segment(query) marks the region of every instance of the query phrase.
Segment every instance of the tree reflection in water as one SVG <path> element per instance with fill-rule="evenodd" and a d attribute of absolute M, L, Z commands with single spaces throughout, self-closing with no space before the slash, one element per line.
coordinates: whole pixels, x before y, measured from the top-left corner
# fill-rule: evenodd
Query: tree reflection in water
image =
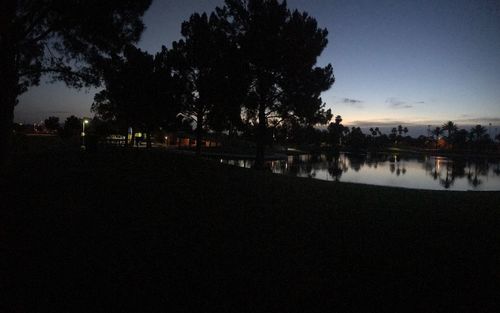
<path fill-rule="evenodd" d="M 496 166 L 496 168 L 492 171 L 498 176 L 500 176 L 500 161 L 497 161 Z"/>
<path fill-rule="evenodd" d="M 454 171 L 450 169 L 450 164 L 451 166 L 452 162 L 446 162 L 446 174 L 444 179 L 442 178 L 440 178 L 440 183 L 445 189 L 449 189 L 454 183 L 455 179 Z"/>
<path fill-rule="evenodd" d="M 323 155 L 305 155 L 291 156 L 284 160 L 271 161 L 267 162 L 268 169 L 274 173 L 285 174 L 290 176 L 307 177 L 325 180 L 366 183 L 412 188 L 466 190 L 470 189 L 487 190 L 500 190 L 500 160 L 492 162 L 486 159 L 448 158 L 444 157 L 405 155 L 378 153 L 371 153 L 362 155 L 347 153 L 330 153 Z M 220 162 L 247 168 L 252 167 L 254 162 L 250 160 L 222 160 Z"/>
<path fill-rule="evenodd" d="M 366 161 L 367 157 L 367 155 L 363 154 L 346 154 L 346 156 L 349 161 L 350 168 L 354 170 L 355 172 L 359 172 L 360 170 L 364 165 Z"/>
<path fill-rule="evenodd" d="M 433 157 L 425 160 L 424 168 L 434 180 L 438 180 L 441 186 L 447 189 L 451 188 L 453 186 L 457 179 L 461 179 L 466 177 L 469 185 L 475 188 L 484 183 L 481 177 L 487 177 L 490 169 L 488 160 L 484 159 L 477 159 L 471 160 L 463 158 L 455 158 Z"/>
<path fill-rule="evenodd" d="M 395 174 L 397 176 L 405 175 L 407 172 L 407 168 L 406 170 L 404 158 L 399 155 L 391 155 L 389 158 L 389 164 L 390 162 L 389 169 L 391 173 L 391 174 Z"/>
<path fill-rule="evenodd" d="M 337 154 L 329 155 L 327 156 L 328 166 L 328 172 L 332 179 L 337 182 L 341 180 L 342 174 L 348 170 L 348 167 L 344 159 L 341 161 L 340 153 L 335 153 Z"/>
<path fill-rule="evenodd" d="M 474 168 L 473 172 L 471 172 L 471 168 L 469 165 L 469 171 L 467 177 L 468 180 L 470 185 L 476 188 L 477 187 L 483 183 L 483 181 L 478 177 L 483 176 L 487 176 L 487 175 L 489 171 L 489 165 L 487 161 L 483 160 L 475 160 L 474 164 Z"/>

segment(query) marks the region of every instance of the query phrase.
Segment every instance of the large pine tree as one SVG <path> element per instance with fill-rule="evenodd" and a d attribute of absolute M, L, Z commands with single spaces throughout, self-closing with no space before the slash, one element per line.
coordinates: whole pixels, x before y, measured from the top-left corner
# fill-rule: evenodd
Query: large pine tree
<path fill-rule="evenodd" d="M 312 125 L 319 123 L 327 123 L 331 117 L 331 112 L 323 110 L 325 105 L 321 98 L 321 93 L 329 89 L 334 82 L 333 69 L 330 64 L 325 67 L 317 67 L 317 60 L 328 43 L 326 29 L 319 28 L 315 19 L 304 13 L 289 10 L 285 1 L 271 0 L 227 0 L 224 7 L 217 9 L 218 15 L 232 25 L 233 39 L 241 50 L 244 58 L 249 67 L 249 86 L 245 103 L 246 120 L 250 121 L 255 128 L 256 150 L 256 168 L 263 168 L 266 140 L 270 121 L 284 121 L 293 119 L 303 124 Z"/>

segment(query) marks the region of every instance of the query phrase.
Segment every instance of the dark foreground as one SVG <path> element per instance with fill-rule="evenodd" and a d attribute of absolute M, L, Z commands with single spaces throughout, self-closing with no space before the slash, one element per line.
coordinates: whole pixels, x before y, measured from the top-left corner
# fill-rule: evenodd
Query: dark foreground
<path fill-rule="evenodd" d="M 17 157 L 8 174 L 1 181 L 0 239 L 2 312 L 210 312 L 384 312 L 397 311 L 444 312 L 499 312 L 500 303 L 500 193 L 456 193 L 417 191 L 296 179 L 224 166 L 214 162 L 160 153 L 118 151 L 98 154 L 66 154 L 58 153 Z"/>

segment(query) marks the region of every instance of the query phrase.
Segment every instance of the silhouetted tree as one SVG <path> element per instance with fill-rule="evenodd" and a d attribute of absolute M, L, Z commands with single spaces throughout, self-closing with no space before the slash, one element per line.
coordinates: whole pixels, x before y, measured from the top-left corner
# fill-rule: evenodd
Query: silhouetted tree
<path fill-rule="evenodd" d="M 469 132 L 463 128 L 452 133 L 451 138 L 451 142 L 453 146 L 453 148 L 457 148 L 462 149 L 466 148 Z"/>
<path fill-rule="evenodd" d="M 241 122 L 241 107 L 247 89 L 246 70 L 248 64 L 244 63 L 241 53 L 237 48 L 235 41 L 229 38 L 232 31 L 230 23 L 213 12 L 209 17 L 206 13 L 200 14 L 196 13 L 183 23 L 181 32 L 184 38 L 178 42 L 174 42 L 171 53 L 173 68 L 184 81 L 184 96 L 182 115 L 196 123 L 196 148 L 197 154 L 201 154 L 201 147 L 204 129 L 210 124 L 216 131 L 233 130 L 238 127 Z"/>
<path fill-rule="evenodd" d="M 349 133 L 346 137 L 346 143 L 350 148 L 354 150 L 358 150 L 362 149 L 366 147 L 365 136 L 362 131 L 360 127 L 352 127 L 350 132 Z"/>
<path fill-rule="evenodd" d="M 212 56 L 215 65 L 212 69 L 212 75 L 210 99 L 212 103 L 211 108 L 207 115 L 207 124 L 213 130 L 219 132 L 227 130 L 230 137 L 236 136 L 238 130 L 242 129 L 243 124 L 241 112 L 250 87 L 249 64 L 245 59 L 243 51 L 239 46 L 237 40 L 233 37 L 234 33 L 233 25 L 226 18 L 216 15 L 212 15 L 209 20 L 211 26 L 212 40 L 215 45 L 214 50 L 216 54 Z"/>
<path fill-rule="evenodd" d="M 404 133 L 406 137 L 407 133 L 408 135 L 409 129 L 406 127 L 403 128 L 403 133 Z"/>
<path fill-rule="evenodd" d="M 125 49 L 123 57 L 116 56 L 108 63 L 104 72 L 104 80 L 106 88 L 96 95 L 91 109 L 106 121 L 115 121 L 120 125 L 126 136 L 128 127 L 132 127 L 133 133 L 131 145 L 133 145 L 134 133 L 140 131 L 146 133 L 147 145 L 151 147 L 151 133 L 161 125 L 175 124 L 176 114 L 181 110 L 175 97 L 176 91 L 179 87 L 177 83 L 177 78 L 173 76 L 169 68 L 166 54 L 168 53 L 164 47 L 155 57 L 133 46 L 129 46 Z"/>
<path fill-rule="evenodd" d="M 74 138 L 79 137 L 82 131 L 82 120 L 77 117 L 73 115 L 72 115 L 65 120 L 62 132 L 62 137 L 67 139 L 70 138 Z"/>
<path fill-rule="evenodd" d="M 481 150 L 482 150 L 485 144 L 490 141 L 489 135 L 487 133 L 487 129 L 484 127 L 480 125 L 476 125 L 476 126 L 472 128 L 470 132 L 472 141 L 473 141 L 473 145 L 476 149 Z"/>
<path fill-rule="evenodd" d="M 48 130 L 54 132 L 59 130 L 60 129 L 59 118 L 54 116 L 52 116 L 45 119 L 44 124 L 47 129 Z"/>
<path fill-rule="evenodd" d="M 395 127 L 391 129 L 391 134 L 389 136 L 390 140 L 394 143 L 396 143 L 397 139 L 398 129 Z"/>
<path fill-rule="evenodd" d="M 86 133 L 95 137 L 99 139 L 103 139 L 112 134 L 117 134 L 120 130 L 116 122 L 112 120 L 104 120 L 96 116 L 91 120 L 91 121 L 86 129 Z"/>
<path fill-rule="evenodd" d="M 342 121 L 342 117 L 338 114 L 335 118 L 335 122 L 330 124 L 328 127 L 328 133 L 329 141 L 333 148 L 337 149 L 340 145 L 344 134 L 344 127 L 341 123 Z"/>
<path fill-rule="evenodd" d="M 2 2 L 0 19 L 0 84 L 2 90 L 0 97 L 0 161 L 4 159 L 9 148 L 13 113 L 19 95 L 27 91 L 30 86 L 38 85 L 42 74 L 49 74 L 55 80 L 63 80 L 68 86 L 77 87 L 99 85 L 100 65 L 104 58 L 120 53 L 125 45 L 138 40 L 144 28 L 141 17 L 150 4 L 151 0 L 126 1 L 116 0 L 105 1 L 95 0 L 84 1 L 70 0 L 48 0 L 46 1 L 6 1 Z"/>
<path fill-rule="evenodd" d="M 400 137 L 402 136 L 404 129 L 402 125 L 398 125 L 397 130 L 399 138 Z"/>
<path fill-rule="evenodd" d="M 443 131 L 447 131 L 448 133 L 447 139 L 449 143 L 451 140 L 452 136 L 458 129 L 457 125 L 454 122 L 450 121 L 446 122 L 448 123 L 443 124 L 441 128 L 442 128 Z"/>
<path fill-rule="evenodd" d="M 475 127 L 471 129 L 470 133 L 474 136 L 475 141 L 479 141 L 485 137 L 487 131 L 486 128 L 480 125 L 476 125 Z"/>
<path fill-rule="evenodd" d="M 324 109 L 324 104 L 320 96 L 322 92 L 329 89 L 334 81 L 332 65 L 321 68 L 316 66 L 317 59 L 327 44 L 327 30 L 318 28 L 316 20 L 307 14 L 288 10 L 286 2 L 274 0 L 228 0 L 223 8 L 218 9 L 218 15 L 224 18 L 233 25 L 233 38 L 240 48 L 249 67 L 249 76 L 250 80 L 245 107 L 246 120 L 256 128 L 255 135 L 257 148 L 256 159 L 256 168 L 264 168 L 264 153 L 269 121 L 274 118 L 283 121 L 295 118 L 299 123 L 311 125 L 328 122 L 332 114 Z"/>
<path fill-rule="evenodd" d="M 438 147 L 439 138 L 442 133 L 442 131 L 441 127 L 437 127 L 432 131 L 433 137 L 434 135 L 435 145 L 436 150 Z"/>

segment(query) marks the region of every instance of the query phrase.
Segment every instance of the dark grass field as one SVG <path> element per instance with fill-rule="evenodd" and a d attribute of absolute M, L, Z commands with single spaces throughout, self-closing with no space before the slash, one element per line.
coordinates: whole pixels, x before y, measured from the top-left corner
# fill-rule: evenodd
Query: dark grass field
<path fill-rule="evenodd" d="M 0 227 L 1 269 L 0 288 L 2 312 L 380 312 L 500 312 L 500 193 L 463 193 L 409 190 L 328 182 L 280 176 L 225 166 L 211 161 L 153 151 L 118 151 L 91 153 L 46 151 L 42 153 L 19 153 L 0 181 Z"/>

